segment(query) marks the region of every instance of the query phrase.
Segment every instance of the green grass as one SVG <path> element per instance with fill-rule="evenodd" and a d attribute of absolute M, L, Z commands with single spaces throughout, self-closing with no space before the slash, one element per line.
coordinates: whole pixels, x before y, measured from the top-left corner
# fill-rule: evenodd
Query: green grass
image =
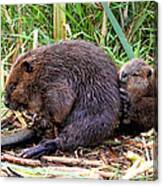
<path fill-rule="evenodd" d="M 38 46 L 44 45 L 54 42 L 53 33 L 53 5 L 48 4 L 36 5 L 1 5 L 1 72 L 1 88 L 0 86 L 1 98 L 3 92 L 5 79 L 12 64 L 15 60 L 17 56 L 33 48 L 34 42 L 34 33 L 38 30 Z M 101 6 L 103 5 L 91 3 L 70 3 L 66 5 L 66 19 L 67 39 L 82 39 L 94 42 L 105 50 L 109 56 L 113 59 L 116 65 L 120 66 L 127 62 L 129 59 L 122 42 L 115 31 L 114 24 L 109 21 L 109 19 L 104 19 L 104 11 Z M 151 1 L 152 2 L 142 2 L 110 3 L 110 8 L 128 41 L 133 48 L 134 56 L 142 58 L 149 63 L 155 65 L 157 56 L 156 46 L 157 40 L 157 12 L 156 14 L 157 4 Z M 4 108 L 3 102 L 0 107 Z"/>
<path fill-rule="evenodd" d="M 102 2 L 102 4 L 107 15 L 107 16 L 111 23 L 114 29 L 114 30 L 118 37 L 125 51 L 128 56 L 129 60 L 130 59 L 134 58 L 134 54 L 131 46 L 127 40 L 124 33 L 123 33 L 122 29 L 120 25 L 116 19 L 109 6 L 108 2 Z M 120 9 L 121 16 L 121 20 L 123 20 L 122 10 Z M 123 22 L 123 26 L 122 26 L 124 29 L 124 21 L 121 22 Z"/>
<path fill-rule="evenodd" d="M 157 61 L 157 4 L 154 2 L 147 2 L 135 2 L 117 3 L 119 2 L 110 3 L 110 8 L 113 14 L 117 20 L 117 24 L 115 24 L 116 21 L 110 18 L 106 18 L 105 13 L 100 4 L 88 3 L 72 3 L 66 4 L 66 21 L 67 39 L 82 39 L 94 42 L 106 51 L 106 52 L 113 60 L 116 65 L 120 66 L 129 61 L 128 51 L 127 53 L 125 47 L 128 43 L 131 45 L 133 52 L 132 56 L 143 58 L 146 62 L 155 66 Z M 54 37 L 53 10 L 53 5 L 48 4 L 40 5 L 31 5 L 1 5 L 1 60 L 0 73 L 1 77 L 0 88 L 0 95 L 1 99 L 0 106 L 1 119 L 6 115 L 7 109 L 3 103 L 5 80 L 8 74 L 10 68 L 17 56 L 31 49 L 35 46 L 40 46 L 55 42 Z M 3 167 L 9 166 L 14 171 L 20 173 L 24 176 L 43 177 L 47 171 L 54 176 L 71 177 L 81 178 L 81 174 L 68 172 L 66 176 L 64 172 L 55 171 L 45 167 L 41 168 L 34 168 L 34 169 L 3 163 Z M 153 175 L 151 179 L 148 175 L 142 174 L 135 178 L 138 180 L 153 180 Z M 119 177 L 122 167 L 116 167 L 116 177 Z M 120 40 L 119 35 L 125 35 L 128 42 Z M 119 31 L 122 29 L 123 33 L 117 32 L 117 27 Z M 58 33 L 58 39 L 60 36 Z M 143 149 L 142 152 L 144 154 Z"/>
<path fill-rule="evenodd" d="M 38 37 L 39 45 L 42 45 L 54 42 L 53 37 L 53 5 L 43 5 L 1 5 L 1 22 L 2 32 L 1 41 L 2 49 L 1 54 L 2 59 L 6 58 L 12 51 L 12 46 L 16 47 L 18 41 L 26 45 L 20 46 L 16 56 L 19 54 L 32 48 L 33 39 L 32 36 L 32 32 L 36 29 L 38 29 Z M 123 27 L 123 31 L 131 45 L 134 49 L 135 56 L 143 57 L 145 60 L 150 61 L 154 60 L 155 55 L 156 29 L 156 4 L 153 2 L 137 2 L 117 3 L 113 2 L 115 3 L 110 3 L 110 7 L 121 27 Z M 106 51 L 114 57 L 116 63 L 120 63 L 121 64 L 125 63 L 127 59 L 127 55 L 124 50 L 118 37 L 115 32 L 111 22 L 107 21 L 107 33 L 105 39 L 101 33 L 103 17 L 103 11 L 99 7 L 92 3 L 76 3 L 70 4 L 66 4 L 66 16 L 67 24 L 70 30 L 71 34 L 67 34 L 69 39 L 79 38 L 92 41 L 98 44 L 100 44 L 106 49 Z M 7 62 L 11 62 L 14 54 L 13 54 L 6 59 Z M 101 43 L 99 42 L 103 37 L 103 42 Z"/>

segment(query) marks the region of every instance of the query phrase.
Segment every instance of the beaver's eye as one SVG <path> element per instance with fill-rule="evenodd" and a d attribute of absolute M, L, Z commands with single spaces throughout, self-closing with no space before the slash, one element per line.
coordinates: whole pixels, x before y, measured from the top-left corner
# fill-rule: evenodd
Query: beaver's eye
<path fill-rule="evenodd" d="M 7 90 L 8 93 L 12 93 L 16 88 L 17 83 L 16 85 L 16 83 L 13 83 L 9 85 L 6 90 Z"/>
<path fill-rule="evenodd" d="M 22 68 L 24 71 L 29 73 L 33 71 L 33 67 L 32 66 L 28 61 L 24 61 L 22 64 Z"/>
<path fill-rule="evenodd" d="M 126 78 L 127 77 L 127 73 L 123 71 L 121 75 L 122 78 Z"/>
<path fill-rule="evenodd" d="M 126 83 L 128 78 L 128 75 L 125 71 L 121 71 L 119 75 L 119 79 L 121 83 Z"/>
<path fill-rule="evenodd" d="M 149 70 L 147 73 L 147 78 L 150 78 L 152 75 L 152 70 Z"/>
<path fill-rule="evenodd" d="M 124 71 L 122 71 L 120 75 L 121 82 L 122 81 L 126 81 L 128 76 L 128 74 Z"/>

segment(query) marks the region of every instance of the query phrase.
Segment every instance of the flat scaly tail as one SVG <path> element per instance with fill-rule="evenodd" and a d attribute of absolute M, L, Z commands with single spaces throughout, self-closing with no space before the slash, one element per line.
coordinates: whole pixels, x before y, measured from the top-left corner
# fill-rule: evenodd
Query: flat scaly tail
<path fill-rule="evenodd" d="M 10 147 L 11 147 L 18 144 L 25 142 L 27 142 L 27 141 L 32 139 L 35 135 L 35 131 L 34 130 L 25 128 L 26 129 L 23 129 L 19 131 L 12 134 L 9 134 L 5 135 L 1 134 L 1 148 Z"/>

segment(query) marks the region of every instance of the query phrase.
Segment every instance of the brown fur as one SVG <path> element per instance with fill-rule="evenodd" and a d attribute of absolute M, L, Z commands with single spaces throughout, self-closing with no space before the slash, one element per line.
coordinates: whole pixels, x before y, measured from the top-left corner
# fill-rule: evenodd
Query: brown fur
<path fill-rule="evenodd" d="M 156 72 L 152 67 L 147 64 L 141 59 L 133 59 L 122 67 L 119 72 L 119 77 L 121 85 L 127 92 L 130 100 L 130 107 L 128 111 L 129 126 L 126 126 L 125 131 L 130 126 L 129 130 L 142 131 L 146 131 L 153 127 L 157 128 L 157 83 Z M 125 126 L 124 123 L 126 122 L 123 122 L 123 126 Z"/>
<path fill-rule="evenodd" d="M 103 51 L 99 48 L 88 42 L 82 41 L 66 41 L 59 44 L 45 46 L 31 51 L 18 58 L 12 68 L 6 83 L 6 105 L 10 108 L 16 110 L 26 109 L 34 113 L 38 113 L 47 122 L 44 122 L 44 129 L 54 125 L 59 127 L 59 136 L 53 140 L 48 140 L 22 154 L 25 157 L 36 157 L 46 153 L 55 152 L 56 149 L 72 151 L 79 146 L 90 146 L 97 145 L 110 137 L 117 126 L 117 122 L 119 117 L 120 105 L 120 98 L 119 94 L 117 74 L 115 66 Z M 40 128 L 40 122 L 35 122 L 35 128 Z"/>

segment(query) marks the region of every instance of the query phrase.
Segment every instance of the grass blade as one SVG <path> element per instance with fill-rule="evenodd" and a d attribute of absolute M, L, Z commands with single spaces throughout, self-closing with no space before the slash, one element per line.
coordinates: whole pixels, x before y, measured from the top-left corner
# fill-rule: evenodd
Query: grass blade
<path fill-rule="evenodd" d="M 66 23 L 66 16 L 65 11 L 66 7 L 65 4 L 54 4 L 53 9 L 53 17 L 54 31 L 53 36 L 54 34 L 54 39 L 55 41 L 59 41 L 65 39 L 66 39 L 66 31 L 65 27 Z"/>
<path fill-rule="evenodd" d="M 122 30 L 114 15 L 111 10 L 108 4 L 108 2 L 102 2 L 102 4 L 107 15 L 114 29 L 120 40 L 120 41 L 123 46 L 123 47 L 125 50 L 129 58 L 130 59 L 134 58 L 134 53 L 131 46 L 130 45 L 127 40 L 123 32 L 122 31 Z"/>

